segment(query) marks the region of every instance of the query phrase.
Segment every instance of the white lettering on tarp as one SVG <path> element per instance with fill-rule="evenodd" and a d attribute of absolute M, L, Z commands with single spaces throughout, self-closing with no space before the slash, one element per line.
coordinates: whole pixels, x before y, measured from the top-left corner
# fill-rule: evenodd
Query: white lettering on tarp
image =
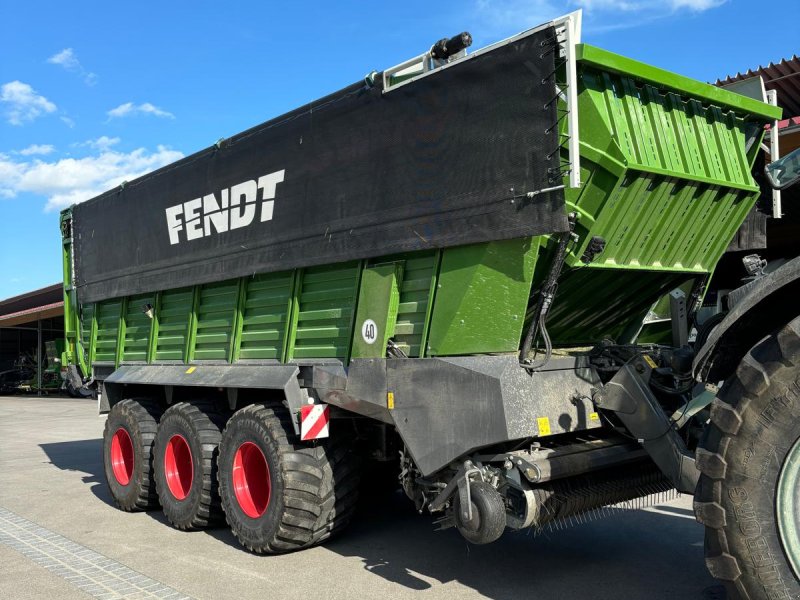
<path fill-rule="evenodd" d="M 260 208 L 260 222 L 270 221 L 273 217 L 277 185 L 284 181 L 285 170 L 281 170 L 236 184 L 229 189 L 222 189 L 218 194 L 212 193 L 169 207 L 165 209 L 167 228 L 171 245 L 179 244 L 183 238 L 188 241 L 245 227 L 251 226 Z"/>

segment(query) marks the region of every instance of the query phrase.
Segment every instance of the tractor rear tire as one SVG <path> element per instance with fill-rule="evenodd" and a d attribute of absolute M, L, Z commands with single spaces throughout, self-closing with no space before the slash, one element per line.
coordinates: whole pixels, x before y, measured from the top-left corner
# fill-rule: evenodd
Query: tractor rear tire
<path fill-rule="evenodd" d="M 104 429 L 103 446 L 104 470 L 111 495 L 118 507 L 127 512 L 148 510 L 157 507 L 158 503 L 153 476 L 153 446 L 161 411 L 158 404 L 149 399 L 139 398 L 123 400 L 114 405 L 108 415 Z"/>
<path fill-rule="evenodd" d="M 341 529 L 350 521 L 358 499 L 360 472 L 357 456 L 352 452 L 352 444 L 348 435 L 303 444 L 295 434 L 288 411 L 279 402 L 250 405 L 236 412 L 228 422 L 223 434 L 219 452 L 220 495 L 227 521 L 238 541 L 252 552 L 275 554 L 291 552 L 319 544 Z"/>
<path fill-rule="evenodd" d="M 225 523 L 218 492 L 216 459 L 225 417 L 218 412 L 212 402 L 180 402 L 167 409 L 160 420 L 155 440 L 154 459 L 155 482 L 159 500 L 166 517 L 173 526 L 182 530 L 194 530 Z"/>
<path fill-rule="evenodd" d="M 731 599 L 752 600 L 800 597 L 800 493 L 796 487 L 800 478 L 800 316 L 778 332 L 757 343 L 741 361 L 734 375 L 725 384 L 712 405 L 710 425 L 703 443 L 697 452 L 697 465 L 702 473 L 695 497 L 696 518 L 706 527 L 706 563 L 712 575 L 723 582 Z"/>

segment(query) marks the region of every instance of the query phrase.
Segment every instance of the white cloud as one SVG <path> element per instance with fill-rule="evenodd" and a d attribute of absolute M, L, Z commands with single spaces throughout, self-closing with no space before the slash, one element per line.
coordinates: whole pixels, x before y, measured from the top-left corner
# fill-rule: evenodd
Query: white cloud
<path fill-rule="evenodd" d="M 5 115 L 9 123 L 13 125 L 22 125 L 26 122 L 32 121 L 43 114 L 56 112 L 57 108 L 55 104 L 39 94 L 28 84 L 16 80 L 3 84 L 0 88 L 0 101 L 5 107 Z"/>
<path fill-rule="evenodd" d="M 139 148 L 128 153 L 107 149 L 116 142 L 113 138 L 107 138 L 101 144 L 106 144 L 97 155 L 80 158 L 63 158 L 49 162 L 38 159 L 30 160 L 14 160 L 7 155 L 0 155 L 0 197 L 11 198 L 23 192 L 47 197 L 45 210 L 57 210 L 86 200 L 115 187 L 124 181 L 129 181 L 183 157 L 183 153 L 159 145 L 153 153 L 144 148 Z"/>
<path fill-rule="evenodd" d="M 79 61 L 76 54 L 72 48 L 66 48 L 47 59 L 47 63 L 58 65 L 69 71 L 77 73 L 83 77 L 84 81 L 87 85 L 94 85 L 97 80 L 97 75 L 86 70 Z"/>
<path fill-rule="evenodd" d="M 136 105 L 131 102 L 126 102 L 107 112 L 109 119 L 126 117 L 138 114 L 152 115 L 157 117 L 175 119 L 173 114 L 159 108 L 148 102 Z"/>
<path fill-rule="evenodd" d="M 88 140 L 78 145 L 83 146 L 87 146 L 98 150 L 105 151 L 109 150 L 113 146 L 117 144 L 121 141 L 119 137 L 114 137 L 112 138 L 104 135 L 98 138 L 92 140 Z"/>
<path fill-rule="evenodd" d="M 74 120 L 69 117 L 65 116 L 60 116 L 60 120 L 64 123 L 70 128 L 74 128 L 75 124 Z"/>
<path fill-rule="evenodd" d="M 673 9 L 677 10 L 683 8 L 687 8 L 693 11 L 700 12 L 721 6 L 728 0 L 671 0 L 670 4 L 672 5 Z"/>
<path fill-rule="evenodd" d="M 46 155 L 52 153 L 55 149 L 54 145 L 46 144 L 41 145 L 39 144 L 32 144 L 26 148 L 19 151 L 19 154 L 24 156 L 39 155 Z"/>

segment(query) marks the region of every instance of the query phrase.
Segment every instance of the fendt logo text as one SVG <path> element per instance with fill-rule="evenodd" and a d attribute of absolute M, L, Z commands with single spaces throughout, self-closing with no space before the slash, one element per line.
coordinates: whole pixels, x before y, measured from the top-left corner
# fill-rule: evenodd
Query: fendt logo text
<path fill-rule="evenodd" d="M 257 209 L 260 209 L 260 222 L 272 221 L 277 184 L 283 182 L 285 170 L 280 170 L 254 179 L 248 180 L 220 191 L 219 197 L 213 193 L 166 208 L 166 218 L 170 241 L 173 246 L 181 242 L 181 232 L 184 232 L 185 239 L 189 241 L 209 236 L 215 233 L 222 233 L 250 225 L 256 216 Z"/>

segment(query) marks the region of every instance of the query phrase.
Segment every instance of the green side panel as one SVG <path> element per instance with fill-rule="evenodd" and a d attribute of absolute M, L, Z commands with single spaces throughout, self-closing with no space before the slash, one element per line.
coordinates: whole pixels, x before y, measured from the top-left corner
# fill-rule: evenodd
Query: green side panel
<path fill-rule="evenodd" d="M 384 358 L 386 354 L 387 342 L 394 332 L 399 302 L 398 282 L 402 280 L 403 268 L 400 262 L 364 268 L 362 273 L 351 353 L 351 358 Z"/>
<path fill-rule="evenodd" d="M 638 269 L 706 273 L 712 270 L 757 199 L 758 189 L 750 173 L 750 162 L 745 152 L 746 138 L 753 125 L 748 114 L 701 103 L 696 98 L 678 94 L 673 87 L 656 85 L 619 73 L 599 70 L 584 64 L 579 69 L 579 93 L 582 188 L 566 190 L 567 208 L 578 213 L 577 233 L 582 241 L 572 249 L 567 261 L 570 266 L 581 266 L 580 258 L 592 237 L 599 236 L 607 240 L 605 249 L 588 268 Z"/>
<path fill-rule="evenodd" d="M 122 358 L 125 362 L 134 361 L 147 361 L 147 354 L 152 326 L 152 320 L 143 312 L 143 305 L 148 304 L 152 305 L 154 301 L 154 294 L 147 294 L 129 297 L 126 307 L 123 352 Z"/>
<path fill-rule="evenodd" d="M 302 273 L 297 298 L 297 316 L 293 339 L 287 359 L 318 358 L 338 358 L 345 361 L 348 359 L 361 265 L 358 261 L 335 265 L 307 268 Z"/>
<path fill-rule="evenodd" d="M 587 44 L 577 44 L 576 51 L 578 61 L 613 72 L 632 76 L 638 80 L 654 83 L 660 87 L 665 87 L 722 107 L 731 108 L 760 117 L 765 120 L 781 119 L 781 109 L 739 94 L 649 65 Z"/>
<path fill-rule="evenodd" d="M 94 360 L 98 362 L 115 362 L 117 353 L 118 334 L 120 323 L 120 313 L 122 301 L 118 298 L 97 303 L 96 308 L 96 314 L 97 326 L 96 339 L 94 347 Z"/>
<path fill-rule="evenodd" d="M 81 314 L 80 327 L 81 339 L 88 354 L 88 361 L 90 365 L 94 359 L 93 355 L 94 347 L 92 325 L 94 316 L 95 304 L 85 304 L 81 306 Z"/>
<path fill-rule="evenodd" d="M 518 349 L 539 246 L 538 238 L 513 239 L 447 249 L 443 251 L 428 343 L 430 355 L 452 355 L 482 353 L 513 352 Z"/>
<path fill-rule="evenodd" d="M 621 336 L 630 328 L 637 329 L 654 303 L 670 291 L 697 277 L 690 273 L 576 268 L 565 271 L 560 278 L 557 293 L 547 320 L 548 330 L 556 345 L 569 346 L 591 345 L 605 338 L 621 341 Z"/>
<path fill-rule="evenodd" d="M 239 279 L 200 286 L 198 299 L 195 343 L 193 356 L 195 360 L 229 360 L 234 329 L 239 286 Z"/>
<path fill-rule="evenodd" d="M 158 338 L 156 342 L 155 361 L 174 360 L 180 361 L 184 360 L 184 351 L 186 344 L 192 306 L 193 288 L 181 288 L 162 292 L 158 315 Z"/>
<path fill-rule="evenodd" d="M 427 333 L 438 274 L 439 251 L 423 251 L 412 253 L 392 256 L 374 260 L 374 265 L 389 262 L 402 262 L 404 268 L 399 290 L 399 302 L 397 318 L 392 339 L 409 357 L 420 358 L 424 356 L 425 345 L 427 341 Z"/>
<path fill-rule="evenodd" d="M 248 279 L 243 312 L 241 340 L 238 359 L 282 359 L 286 337 L 289 313 L 291 303 L 293 276 L 292 271 L 262 275 L 258 275 Z"/>

